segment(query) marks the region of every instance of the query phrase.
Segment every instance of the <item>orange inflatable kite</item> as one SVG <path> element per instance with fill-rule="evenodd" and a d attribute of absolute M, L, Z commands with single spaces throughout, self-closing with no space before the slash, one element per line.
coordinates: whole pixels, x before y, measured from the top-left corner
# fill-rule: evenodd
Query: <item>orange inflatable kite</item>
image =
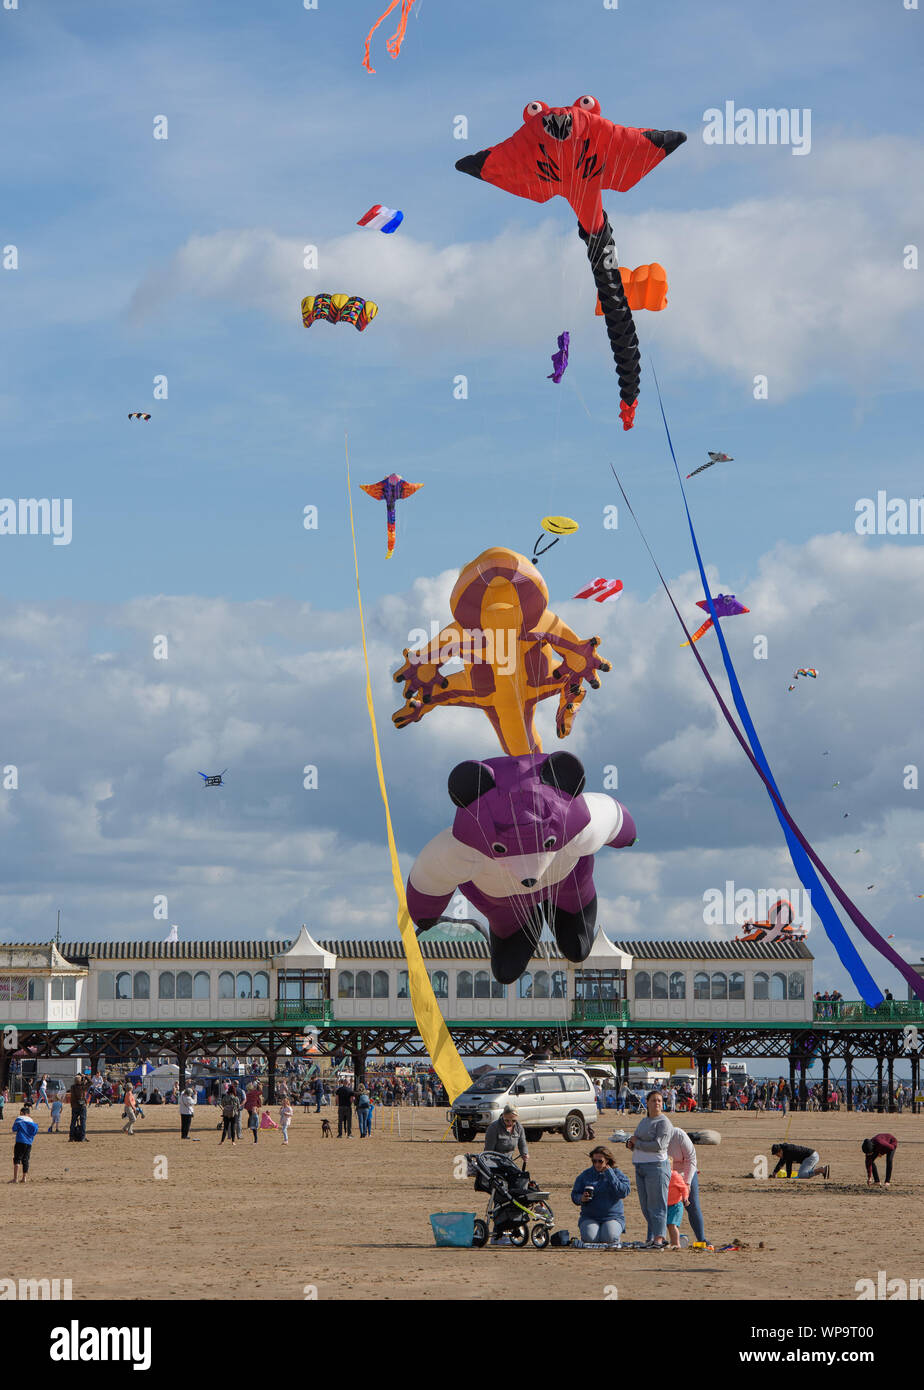
<path fill-rule="evenodd" d="M 644 309 L 656 312 L 664 309 L 667 303 L 667 278 L 665 269 L 658 263 L 640 266 L 633 270 L 620 266 L 620 274 L 630 310 L 634 311 Z M 595 311 L 596 315 L 602 316 L 603 312 L 598 298 Z"/>

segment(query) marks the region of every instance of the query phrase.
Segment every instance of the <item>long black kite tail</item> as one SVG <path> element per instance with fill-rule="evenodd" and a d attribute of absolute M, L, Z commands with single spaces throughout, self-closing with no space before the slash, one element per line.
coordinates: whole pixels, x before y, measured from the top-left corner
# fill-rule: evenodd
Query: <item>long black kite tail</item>
<path fill-rule="evenodd" d="M 636 330 L 618 266 L 618 259 L 610 223 L 604 213 L 604 224 L 598 233 L 590 233 L 579 225 L 579 235 L 585 243 L 608 333 L 620 386 L 621 405 L 620 412 L 625 430 L 632 428 L 640 387 L 640 353 Z"/>

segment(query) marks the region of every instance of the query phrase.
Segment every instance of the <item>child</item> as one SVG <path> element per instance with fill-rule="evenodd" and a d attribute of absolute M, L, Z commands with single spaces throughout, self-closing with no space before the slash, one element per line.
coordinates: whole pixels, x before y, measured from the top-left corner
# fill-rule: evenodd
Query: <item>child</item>
<path fill-rule="evenodd" d="M 4 1114 L 4 1107 L 8 1100 L 8 1090 L 5 1088 L 0 1091 L 0 1121 L 2 1121 Z"/>
<path fill-rule="evenodd" d="M 260 1125 L 260 1110 L 259 1106 L 254 1104 L 248 1112 L 247 1128 L 252 1132 L 254 1144 L 258 1143 L 258 1132 Z"/>
<path fill-rule="evenodd" d="M 51 1104 L 51 1123 L 47 1131 L 48 1133 L 55 1132 L 59 1132 L 59 1121 L 63 1108 L 63 1102 L 60 1097 L 60 1093 L 56 1093 L 55 1098 Z"/>
<path fill-rule="evenodd" d="M 679 1171 L 673 1171 L 670 1176 L 668 1194 L 667 1227 L 670 1247 L 680 1248 L 680 1237 L 679 1228 L 683 1218 L 683 1208 L 687 1204 L 689 1196 L 689 1186 L 686 1180 Z"/>
<path fill-rule="evenodd" d="M 284 1096 L 280 1108 L 280 1125 L 282 1133 L 282 1139 L 284 1144 L 288 1144 L 288 1130 L 293 1114 L 293 1109 L 287 1096 Z"/>
<path fill-rule="evenodd" d="M 21 1183 L 25 1183 L 29 1169 L 33 1142 L 38 1130 L 37 1124 L 31 1117 L 31 1106 L 23 1103 L 19 1116 L 13 1123 L 12 1127 L 14 1138 L 13 1169 L 14 1173 L 12 1184 L 16 1183 L 20 1166 L 22 1170 Z"/>

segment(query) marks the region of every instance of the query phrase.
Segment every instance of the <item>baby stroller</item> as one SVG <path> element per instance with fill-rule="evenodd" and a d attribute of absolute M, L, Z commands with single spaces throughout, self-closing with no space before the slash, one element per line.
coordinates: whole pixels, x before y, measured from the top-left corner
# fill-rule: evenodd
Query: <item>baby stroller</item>
<path fill-rule="evenodd" d="M 554 1218 L 547 1201 L 550 1194 L 539 1189 L 538 1184 L 530 1180 L 528 1171 L 521 1170 L 509 1156 L 488 1151 L 475 1155 L 466 1155 L 467 1175 L 475 1178 L 475 1191 L 490 1194 L 485 1219 L 475 1219 L 473 1243 L 476 1247 L 485 1246 L 490 1235 L 509 1237 L 512 1246 L 523 1247 L 530 1241 L 537 1250 L 549 1246 Z"/>

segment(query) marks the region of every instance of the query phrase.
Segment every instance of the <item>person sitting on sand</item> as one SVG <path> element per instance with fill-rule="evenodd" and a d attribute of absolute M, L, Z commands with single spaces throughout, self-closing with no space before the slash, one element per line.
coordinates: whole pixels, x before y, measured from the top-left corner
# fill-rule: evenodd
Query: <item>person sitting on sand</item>
<path fill-rule="evenodd" d="M 898 1141 L 894 1136 L 882 1133 L 862 1141 L 862 1150 L 866 1158 L 867 1186 L 871 1186 L 875 1182 L 877 1186 L 882 1186 L 875 1160 L 884 1156 L 886 1160 L 885 1188 L 889 1188 L 891 1181 L 894 1155 Z"/>
<path fill-rule="evenodd" d="M 579 1228 L 581 1240 L 587 1243 L 601 1243 L 619 1246 L 626 1223 L 624 1213 L 623 1200 L 630 1192 L 630 1180 L 616 1165 L 615 1156 L 607 1146 L 599 1145 L 589 1153 L 592 1166 L 579 1174 L 573 1186 L 571 1200 L 579 1209 Z"/>
<path fill-rule="evenodd" d="M 797 1178 L 809 1179 L 815 1176 L 821 1176 L 826 1180 L 830 1174 L 830 1165 L 819 1166 L 819 1153 L 806 1147 L 785 1143 L 772 1144 L 771 1153 L 779 1158 L 777 1164 L 770 1176 L 774 1177 L 785 1164 L 787 1178 L 791 1177 L 793 1164 L 798 1164 Z"/>

